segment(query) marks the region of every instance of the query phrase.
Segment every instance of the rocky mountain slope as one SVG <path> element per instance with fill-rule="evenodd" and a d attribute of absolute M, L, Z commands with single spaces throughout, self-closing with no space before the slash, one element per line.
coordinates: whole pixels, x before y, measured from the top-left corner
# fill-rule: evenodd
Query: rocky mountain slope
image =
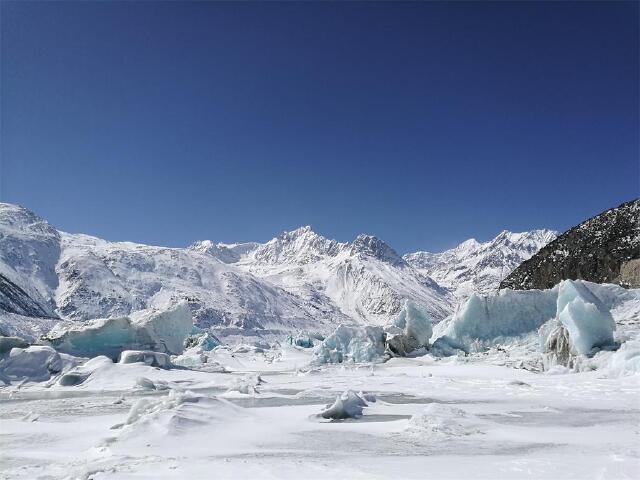
<path fill-rule="evenodd" d="M 481 243 L 471 238 L 454 248 L 440 253 L 416 252 L 405 255 L 404 259 L 417 270 L 453 292 L 458 299 L 463 300 L 473 293 L 487 294 L 496 291 L 501 281 L 514 269 L 555 238 L 556 232 L 543 229 L 528 232 L 514 233 L 505 230 L 492 240 Z"/>
<path fill-rule="evenodd" d="M 589 219 L 559 236 L 527 261 L 523 263 L 501 282 L 500 288 L 521 289 L 548 289 L 564 279 L 580 279 L 598 283 L 617 283 L 625 286 L 640 287 L 640 198 L 606 211 Z"/>

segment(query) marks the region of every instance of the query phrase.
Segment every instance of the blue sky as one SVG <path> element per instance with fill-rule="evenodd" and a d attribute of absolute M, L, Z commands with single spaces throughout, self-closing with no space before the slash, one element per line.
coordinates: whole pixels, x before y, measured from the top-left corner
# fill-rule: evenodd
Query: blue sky
<path fill-rule="evenodd" d="M 326 236 L 348 241 L 361 231 L 378 235 L 400 251 L 445 249 L 471 236 L 485 241 L 503 229 L 520 230 L 543 227 L 563 230 L 592 215 L 639 195 L 638 2 L 504 3 L 361 3 L 1 2 L 1 89 L 0 200 L 28 206 L 64 231 L 89 233 L 109 239 L 179 246 L 204 238 L 220 241 L 265 241 L 282 231 L 309 224 Z"/>

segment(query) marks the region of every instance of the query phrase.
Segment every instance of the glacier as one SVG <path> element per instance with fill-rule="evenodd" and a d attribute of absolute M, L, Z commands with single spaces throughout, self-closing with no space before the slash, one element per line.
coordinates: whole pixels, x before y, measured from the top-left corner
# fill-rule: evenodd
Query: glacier
<path fill-rule="evenodd" d="M 430 339 L 433 333 L 430 316 L 426 313 L 424 309 L 411 301 L 407 300 L 397 318 L 389 325 L 384 328 L 386 336 L 386 347 L 393 353 L 397 355 L 406 355 L 420 348 L 428 348 Z"/>
<path fill-rule="evenodd" d="M 378 362 L 382 361 L 385 351 L 385 334 L 383 328 L 377 326 L 351 327 L 343 325 L 339 325 L 325 340 L 313 349 L 314 362 L 318 364 L 351 362 L 355 363 Z"/>
<path fill-rule="evenodd" d="M 22 381 L 41 382 L 49 380 L 57 375 L 73 368 L 84 360 L 60 353 L 48 346 L 30 346 L 26 348 L 14 348 L 0 357 L 0 380 L 9 385 L 13 381 Z"/>
<path fill-rule="evenodd" d="M 119 364 L 142 363 L 150 366 L 168 369 L 173 367 L 170 356 L 164 353 L 149 351 L 126 350 L 121 352 L 118 361 Z"/>
<path fill-rule="evenodd" d="M 579 357 L 591 357 L 600 350 L 618 348 L 615 339 L 616 323 L 611 312 L 620 307 L 619 299 L 630 296 L 629 303 L 637 308 L 637 293 L 626 291 L 620 287 L 594 284 L 578 280 L 565 280 L 549 290 L 502 290 L 496 295 L 485 296 L 473 295 L 460 307 L 452 317 L 438 326 L 434 344 L 435 350 L 445 354 L 453 354 L 457 349 L 466 352 L 482 350 L 493 347 L 514 345 L 535 342 L 537 351 L 545 354 L 543 362 L 546 369 L 558 364 L 573 368 L 585 368 L 595 364 L 582 362 Z M 530 352 L 530 359 L 536 359 L 536 352 Z M 612 295 L 612 288 L 617 290 L 618 295 Z"/>
<path fill-rule="evenodd" d="M 193 330 L 193 320 L 189 309 L 186 304 L 182 303 L 165 310 L 149 309 L 135 312 L 130 316 L 96 320 L 83 325 L 71 324 L 58 324 L 44 339 L 59 351 L 79 356 L 92 356 L 105 355 L 115 359 L 125 350 L 150 350 L 172 354 L 181 354 L 184 348 L 184 342 Z"/>
<path fill-rule="evenodd" d="M 614 345 L 614 333 L 616 326 L 610 311 L 591 291 L 584 283 L 573 281 L 563 281 L 558 285 L 557 316 L 561 324 L 567 329 L 572 347 L 577 354 L 590 355 L 593 349 Z"/>

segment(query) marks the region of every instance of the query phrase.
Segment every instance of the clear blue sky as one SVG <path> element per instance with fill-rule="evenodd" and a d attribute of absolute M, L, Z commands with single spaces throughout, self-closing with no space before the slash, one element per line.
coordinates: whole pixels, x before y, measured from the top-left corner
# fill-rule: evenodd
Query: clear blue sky
<path fill-rule="evenodd" d="M 1 2 L 1 200 L 25 205 L 65 231 L 88 233 L 111 239 L 182 247 L 205 237 L 217 241 L 265 241 L 283 230 L 309 224 L 326 236 L 348 241 L 361 231 L 378 235 L 400 251 L 444 249 L 470 237 L 486 240 L 503 229 L 520 230 L 542 227 L 563 230 L 596 213 L 639 195 L 639 10 L 637 2 L 505 3 L 359 3 Z"/>

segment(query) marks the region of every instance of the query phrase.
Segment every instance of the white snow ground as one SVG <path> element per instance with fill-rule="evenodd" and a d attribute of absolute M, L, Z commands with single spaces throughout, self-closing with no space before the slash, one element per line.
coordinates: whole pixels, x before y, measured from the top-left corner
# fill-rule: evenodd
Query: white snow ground
<path fill-rule="evenodd" d="M 612 478 L 640 478 L 640 375 L 610 377 L 606 370 L 560 375 L 542 374 L 506 367 L 502 351 L 481 356 L 394 358 L 383 364 L 309 366 L 312 350 L 285 345 L 267 350 L 245 347 L 222 347 L 206 353 L 208 361 L 203 371 L 181 369 L 165 370 L 141 364 L 119 364 L 94 359 L 83 372 L 93 372 L 84 383 L 69 388 L 49 383 L 15 384 L 0 388 L 0 479 L 58 478 L 83 479 L 183 478 L 468 478 Z M 331 421 L 317 416 L 349 389 L 369 400 L 361 418 Z"/>

